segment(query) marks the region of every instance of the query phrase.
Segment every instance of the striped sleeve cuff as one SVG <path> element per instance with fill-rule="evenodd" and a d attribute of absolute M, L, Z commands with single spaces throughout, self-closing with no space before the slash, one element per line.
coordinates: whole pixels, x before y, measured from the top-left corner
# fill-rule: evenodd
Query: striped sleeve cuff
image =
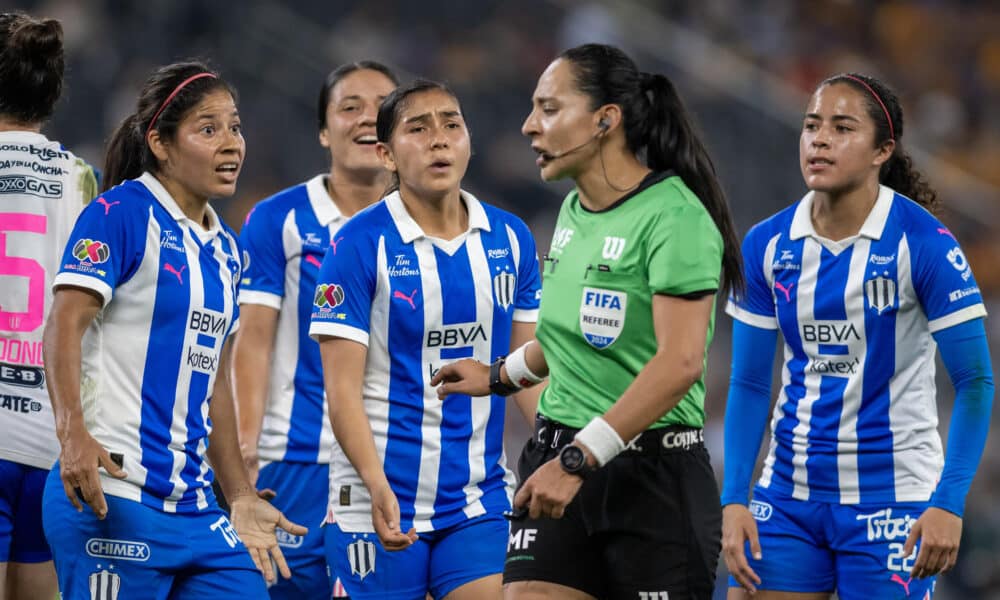
<path fill-rule="evenodd" d="M 96 292 L 103 298 L 102 308 L 107 306 L 112 298 L 113 292 L 112 288 L 102 280 L 95 277 L 65 272 L 61 272 L 55 277 L 52 287 L 53 291 L 62 286 L 67 286 L 81 288 Z"/>
<path fill-rule="evenodd" d="M 776 317 L 756 314 L 746 310 L 729 301 L 726 307 L 725 312 L 735 319 L 749 325 L 763 329 L 778 330 L 778 323 Z"/>
<path fill-rule="evenodd" d="M 539 309 L 515 309 L 512 316 L 513 321 L 529 323 L 537 323 L 539 313 Z"/>
<path fill-rule="evenodd" d="M 266 306 L 277 310 L 281 310 L 281 296 L 268 292 L 256 290 L 249 290 L 241 289 L 239 292 L 239 297 L 238 304 L 249 304 Z"/>
<path fill-rule="evenodd" d="M 319 336 L 327 336 L 343 338 L 355 341 L 363 345 L 368 346 L 369 342 L 369 333 L 361 329 L 338 323 L 314 322 L 310 324 L 309 334 L 312 339 L 319 341 Z"/>
<path fill-rule="evenodd" d="M 933 333 L 976 318 L 986 317 L 987 313 L 984 304 L 980 303 L 965 308 L 928 322 L 929 331 Z"/>

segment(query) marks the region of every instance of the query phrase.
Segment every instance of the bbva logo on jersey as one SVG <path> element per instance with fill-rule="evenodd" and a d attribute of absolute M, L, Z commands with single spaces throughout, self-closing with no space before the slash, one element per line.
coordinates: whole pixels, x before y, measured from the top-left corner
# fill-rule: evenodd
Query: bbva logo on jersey
<path fill-rule="evenodd" d="M 599 288 L 584 287 L 582 293 L 579 321 L 581 332 L 589 344 L 599 349 L 606 348 L 616 341 L 624 327 L 626 314 L 627 296 L 624 292 Z"/>

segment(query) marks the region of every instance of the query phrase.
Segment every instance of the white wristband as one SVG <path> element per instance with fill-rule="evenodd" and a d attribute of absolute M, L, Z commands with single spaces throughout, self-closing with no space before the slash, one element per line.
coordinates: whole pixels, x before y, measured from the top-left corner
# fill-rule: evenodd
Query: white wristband
<path fill-rule="evenodd" d="M 526 350 L 528 342 L 512 352 L 506 357 L 505 362 L 506 371 L 509 379 L 513 385 L 523 388 L 530 387 L 544 380 L 544 378 L 537 375 L 530 370 L 526 362 Z"/>
<path fill-rule="evenodd" d="M 603 466 L 625 449 L 625 443 L 616 431 L 601 417 L 595 417 L 590 423 L 577 433 L 574 439 L 586 448 L 593 455 L 599 466 Z"/>

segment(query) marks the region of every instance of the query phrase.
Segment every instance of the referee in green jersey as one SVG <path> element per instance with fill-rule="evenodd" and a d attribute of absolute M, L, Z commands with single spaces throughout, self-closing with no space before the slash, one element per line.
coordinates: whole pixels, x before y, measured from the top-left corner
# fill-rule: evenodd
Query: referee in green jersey
<path fill-rule="evenodd" d="M 522 484 L 516 496 L 504 576 L 507 598 L 611 599 L 711 598 L 720 544 L 721 511 L 718 490 L 703 439 L 706 350 L 713 334 L 715 293 L 742 288 L 739 248 L 731 216 L 711 162 L 669 78 L 640 72 L 628 56 L 612 46 L 588 44 L 565 51 L 542 73 L 533 96 L 533 109 L 524 124 L 544 180 L 572 178 L 576 186 L 564 200 L 543 270 L 543 292 L 536 340 L 488 366 L 467 359 L 442 368 L 432 384 L 441 383 L 438 394 L 508 394 L 551 376 L 539 402 L 536 432 L 521 454 L 518 469 Z"/>

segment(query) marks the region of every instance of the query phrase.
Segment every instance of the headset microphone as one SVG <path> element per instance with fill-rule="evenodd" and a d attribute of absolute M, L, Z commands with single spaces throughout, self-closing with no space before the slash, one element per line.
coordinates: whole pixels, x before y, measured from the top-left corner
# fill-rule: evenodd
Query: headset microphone
<path fill-rule="evenodd" d="M 576 152 L 590 144 L 595 140 L 606 132 L 610 126 L 608 122 L 604 119 L 601 119 L 597 124 L 598 130 L 588 139 L 584 142 L 569 149 L 564 151 L 554 153 L 552 156 L 553 159 L 558 159 Z"/>

